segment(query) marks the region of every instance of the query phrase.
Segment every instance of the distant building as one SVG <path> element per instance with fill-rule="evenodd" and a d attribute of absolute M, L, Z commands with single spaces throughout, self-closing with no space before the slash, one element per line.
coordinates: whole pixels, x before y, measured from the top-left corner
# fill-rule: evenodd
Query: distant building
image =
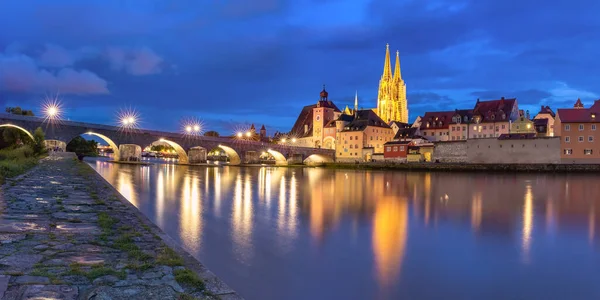
<path fill-rule="evenodd" d="M 510 133 L 532 133 L 535 135 L 536 131 L 535 126 L 533 121 L 529 119 L 529 112 L 524 112 L 521 110 L 519 114 L 520 114 L 518 118 L 513 123 L 512 121 L 511 126 Z"/>
<path fill-rule="evenodd" d="M 392 161 L 405 162 L 407 159 L 408 147 L 415 144 L 413 141 L 407 141 L 401 140 L 399 141 L 392 141 L 385 143 L 384 154 L 384 159 L 387 161 Z"/>
<path fill-rule="evenodd" d="M 450 124 L 450 130 L 449 132 L 451 141 L 464 140 L 468 139 L 469 133 L 469 125 L 472 121 L 473 113 L 473 109 L 464 109 L 460 110 L 456 109 L 452 117 L 452 120 Z"/>
<path fill-rule="evenodd" d="M 498 137 L 500 134 L 509 133 L 512 122 L 516 121 L 519 117 L 519 113 L 517 101 L 516 99 L 505 99 L 503 96 L 500 100 L 482 101 L 478 99 L 474 109 L 473 110 L 473 121 L 469 133 L 469 138 L 483 138 Z"/>
<path fill-rule="evenodd" d="M 561 137 L 561 161 L 566 162 L 593 163 L 600 163 L 600 143 L 596 140 L 600 117 L 600 100 L 596 100 L 590 108 L 585 108 L 579 98 L 572 109 L 558 109 L 555 122 L 555 134 Z"/>
<path fill-rule="evenodd" d="M 541 110 L 534 118 L 534 122 L 536 122 L 536 131 L 538 132 L 538 136 L 547 136 L 549 137 L 554 136 L 554 126 L 556 115 L 549 106 L 541 106 Z M 547 120 L 546 125 L 546 132 L 544 133 L 540 132 L 538 126 L 542 126 L 545 122 L 537 120 L 543 120 Z M 582 105 L 580 100 L 579 103 Z"/>
<path fill-rule="evenodd" d="M 370 161 L 374 154 L 384 154 L 384 144 L 392 140 L 394 136 L 392 128 L 385 122 L 372 110 L 355 110 L 352 116 L 343 114 L 335 122 L 335 127 L 338 132 L 336 147 L 336 159 L 347 160 L 366 161 Z"/>
<path fill-rule="evenodd" d="M 449 130 L 455 111 L 441 111 L 439 112 L 426 112 L 421 121 L 420 130 L 423 136 L 430 141 L 448 141 L 450 138 L 450 132 Z"/>
<path fill-rule="evenodd" d="M 380 80 L 377 102 L 377 107 L 376 112 L 379 117 L 387 123 L 391 121 L 396 121 L 404 123 L 408 123 L 408 111 L 406 93 L 406 85 L 401 75 L 399 52 L 396 52 L 395 72 L 392 74 L 389 44 L 386 44 L 386 51 L 383 74 Z"/>
<path fill-rule="evenodd" d="M 404 123 L 396 121 L 393 121 L 389 122 L 389 124 L 392 129 L 395 135 L 400 129 L 410 128 L 411 126 L 410 124 L 406 123 Z"/>
<path fill-rule="evenodd" d="M 316 104 L 305 106 L 302 110 L 298 118 L 288 136 L 286 142 L 299 146 L 304 147 L 324 148 L 333 149 L 335 143 L 330 140 L 327 147 L 323 147 L 324 141 L 327 136 L 334 137 L 335 133 L 329 134 L 325 133 L 324 130 L 325 125 L 332 121 L 337 119 L 342 113 L 339 109 L 328 97 L 328 93 L 323 85 L 323 89 L 320 93 L 320 97 Z"/>

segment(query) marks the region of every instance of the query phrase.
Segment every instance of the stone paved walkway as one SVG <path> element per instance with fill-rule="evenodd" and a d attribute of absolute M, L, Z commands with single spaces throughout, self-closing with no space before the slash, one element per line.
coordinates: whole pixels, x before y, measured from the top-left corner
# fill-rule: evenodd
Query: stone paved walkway
<path fill-rule="evenodd" d="M 189 256 L 171 243 L 169 239 L 120 196 L 87 165 L 76 160 L 73 155 L 64 154 L 43 159 L 38 167 L 24 175 L 7 181 L 0 194 L 0 299 L 235 299 L 242 299 Z"/>

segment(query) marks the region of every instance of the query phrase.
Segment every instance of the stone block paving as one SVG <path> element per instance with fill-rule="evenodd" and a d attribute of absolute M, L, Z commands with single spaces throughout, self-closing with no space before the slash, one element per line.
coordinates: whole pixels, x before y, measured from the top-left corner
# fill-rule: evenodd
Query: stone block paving
<path fill-rule="evenodd" d="M 72 155 L 65 154 L 58 156 L 52 155 L 40 161 L 39 165 L 28 173 L 7 181 L 0 193 L 0 299 L 95 299 L 242 299 L 209 272 L 198 264 L 187 268 L 189 257 L 185 259 L 166 245 L 156 228 L 141 219 L 135 209 L 123 203 L 110 185 L 100 179 L 90 167 L 78 161 Z M 199 265 L 202 270 L 191 271 Z"/>

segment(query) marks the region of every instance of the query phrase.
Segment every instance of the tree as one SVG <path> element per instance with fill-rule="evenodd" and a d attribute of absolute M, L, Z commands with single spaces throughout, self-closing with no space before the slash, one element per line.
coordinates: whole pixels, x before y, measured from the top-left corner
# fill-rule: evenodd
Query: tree
<path fill-rule="evenodd" d="M 14 145 L 21 144 L 26 140 L 30 138 L 23 132 L 19 129 L 15 128 L 5 127 L 2 131 L 2 135 L 3 141 L 7 144 L 11 146 Z"/>
<path fill-rule="evenodd" d="M 162 152 L 166 150 L 174 150 L 174 148 L 169 145 L 163 145 L 159 144 L 157 145 L 152 145 L 150 149 L 152 151 L 158 152 Z"/>
<path fill-rule="evenodd" d="M 33 134 L 34 139 L 33 148 L 33 149 L 36 154 L 41 154 L 46 151 L 45 142 L 44 144 L 45 136 L 45 135 L 42 129 L 43 128 L 37 127 Z"/>
<path fill-rule="evenodd" d="M 207 131 L 204 135 L 204 136 L 213 137 L 218 137 L 220 136 L 218 132 L 214 131 Z"/>
<path fill-rule="evenodd" d="M 23 110 L 21 107 L 17 106 L 15 107 L 8 107 L 4 110 L 8 113 L 18 115 L 30 116 L 34 116 L 34 113 L 30 110 Z"/>
<path fill-rule="evenodd" d="M 75 152 L 78 157 L 89 156 L 98 156 L 97 142 L 92 140 L 86 140 L 80 136 L 76 136 L 72 141 L 67 144 L 66 149 L 69 152 Z"/>

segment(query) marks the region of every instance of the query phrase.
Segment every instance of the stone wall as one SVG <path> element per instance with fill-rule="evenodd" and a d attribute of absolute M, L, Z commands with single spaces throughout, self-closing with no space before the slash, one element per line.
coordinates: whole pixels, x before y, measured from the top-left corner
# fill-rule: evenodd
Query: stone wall
<path fill-rule="evenodd" d="M 477 164 L 556 164 L 561 163 L 560 152 L 560 137 L 546 137 L 542 138 L 517 140 L 499 140 L 494 138 L 484 139 L 471 139 L 466 141 L 467 162 Z"/>
<path fill-rule="evenodd" d="M 435 145 L 432 157 L 433 162 L 439 161 L 441 163 L 458 163 L 467 162 L 467 143 L 466 139 L 461 141 L 452 141 L 438 142 L 434 143 Z"/>
<path fill-rule="evenodd" d="M 119 146 L 119 151 L 120 155 L 119 160 L 122 161 L 140 161 L 141 159 L 141 153 L 142 151 L 140 146 L 132 144 L 123 144 Z"/>
<path fill-rule="evenodd" d="M 207 153 L 205 148 L 199 147 L 192 147 L 188 152 L 188 162 L 193 164 L 194 163 L 205 163 L 207 159 Z"/>

